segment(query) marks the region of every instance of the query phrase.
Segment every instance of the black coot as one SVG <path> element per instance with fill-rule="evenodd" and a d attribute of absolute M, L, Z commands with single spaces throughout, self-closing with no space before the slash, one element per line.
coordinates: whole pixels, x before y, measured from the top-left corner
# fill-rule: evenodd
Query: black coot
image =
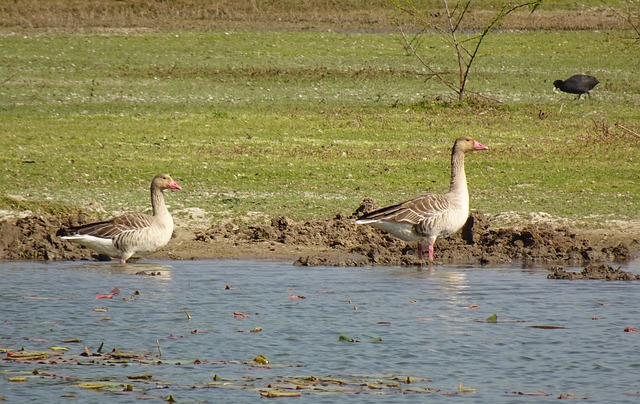
<path fill-rule="evenodd" d="M 581 95 L 585 93 L 590 97 L 589 91 L 593 89 L 599 82 L 595 77 L 588 75 L 577 74 L 572 76 L 566 80 L 556 80 L 553 84 L 555 89 L 559 89 L 564 92 L 574 94 L 578 94 L 578 99 L 580 99 Z"/>

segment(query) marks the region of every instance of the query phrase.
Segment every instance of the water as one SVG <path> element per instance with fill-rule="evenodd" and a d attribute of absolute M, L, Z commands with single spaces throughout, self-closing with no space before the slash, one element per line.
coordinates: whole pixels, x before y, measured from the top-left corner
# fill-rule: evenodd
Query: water
<path fill-rule="evenodd" d="M 565 395 L 600 402 L 638 402 L 640 394 L 640 356 L 637 351 L 640 333 L 623 332 L 630 325 L 640 330 L 640 282 L 569 281 L 546 280 L 547 271 L 536 269 L 442 266 L 431 269 L 387 267 L 359 268 L 299 268 L 286 263 L 250 261 L 146 261 L 124 267 L 109 263 L 65 262 L 44 264 L 24 262 L 0 264 L 0 348 L 44 352 L 61 356 L 25 363 L 0 360 L 0 396 L 11 402 L 37 401 L 56 402 L 138 402 L 144 398 L 158 403 L 170 395 L 179 402 L 252 402 L 284 379 L 300 383 L 300 400 L 307 402 L 401 402 L 458 400 L 481 403 L 537 402 Z M 115 363 L 102 356 L 80 356 L 85 346 L 94 354 L 103 343 L 102 354 L 116 350 L 141 356 Z M 110 299 L 96 299 L 96 294 L 107 294 L 117 286 L 122 293 Z M 269 366 L 249 362 L 260 354 L 269 359 Z M 106 384 L 102 389 L 81 388 L 88 381 Z M 496 325 L 483 321 L 494 312 L 499 317 Z M 152 375 L 147 381 L 127 378 L 139 375 Z M 161 273 L 156 276 L 135 274 L 142 270 Z M 49 351 L 52 346 L 67 347 L 69 351 Z M 340 334 L 360 342 L 338 341 Z M 459 393 L 458 384 L 476 391 Z M 306 377 L 325 380 L 313 386 Z M 134 391 L 121 392 L 128 383 Z M 561 328 L 534 328 L 534 324 Z M 79 343 L 61 341 L 81 338 Z"/>

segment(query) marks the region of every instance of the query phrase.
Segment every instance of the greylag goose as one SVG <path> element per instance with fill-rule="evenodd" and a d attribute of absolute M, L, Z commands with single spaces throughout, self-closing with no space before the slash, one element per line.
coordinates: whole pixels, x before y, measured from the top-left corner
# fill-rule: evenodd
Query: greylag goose
<path fill-rule="evenodd" d="M 579 74 L 572 76 L 566 80 L 555 80 L 553 84 L 554 86 L 554 90 L 559 89 L 564 92 L 572 94 L 578 94 L 578 99 L 580 99 L 582 94 L 586 93 L 590 97 L 590 92 L 599 82 L 595 77 L 588 75 Z"/>
<path fill-rule="evenodd" d="M 153 252 L 167 244 L 172 236 L 174 225 L 173 220 L 165 204 L 164 195 L 164 190 L 169 189 L 182 190 L 181 186 L 168 174 L 159 174 L 154 177 L 151 183 L 151 202 L 153 213 L 152 215 L 137 213 L 121 215 L 110 220 L 88 224 L 63 230 L 65 234 L 61 238 L 92 249 L 101 254 L 120 259 L 120 264 L 125 264 L 129 258 L 138 253 L 144 254 Z"/>
<path fill-rule="evenodd" d="M 465 223 L 469 215 L 469 197 L 464 166 L 464 157 L 466 152 L 477 150 L 489 150 L 487 147 L 468 137 L 459 137 L 454 144 L 451 156 L 451 175 L 449 192 L 445 194 L 425 194 L 410 200 L 376 210 L 364 215 L 356 220 L 356 224 L 367 224 L 385 231 L 402 240 L 410 242 L 417 241 L 418 247 L 418 257 L 422 260 L 422 249 L 421 240 L 427 240 L 429 261 L 433 263 L 433 246 L 438 236 L 447 236 L 459 230 Z"/>

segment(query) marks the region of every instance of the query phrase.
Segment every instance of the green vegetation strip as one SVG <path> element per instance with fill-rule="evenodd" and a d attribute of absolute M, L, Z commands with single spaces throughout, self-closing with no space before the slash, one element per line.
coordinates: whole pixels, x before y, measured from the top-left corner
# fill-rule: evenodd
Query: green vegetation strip
<path fill-rule="evenodd" d="M 456 137 L 468 134 L 489 147 L 489 152 L 466 159 L 472 208 L 488 213 L 544 211 L 552 215 L 598 223 L 608 219 L 635 219 L 640 201 L 638 138 L 618 125 L 640 132 L 640 85 L 631 66 L 640 66 L 640 55 L 629 31 L 545 31 L 495 32 L 488 39 L 467 87 L 496 101 L 476 97 L 459 104 L 445 87 L 426 77 L 417 62 L 404 51 L 398 33 L 369 33 L 239 31 L 178 31 L 170 32 L 21 34 L 0 36 L 4 62 L 0 68 L 0 150 L 1 209 L 25 209 L 61 212 L 97 201 L 108 212 L 148 208 L 148 181 L 159 172 L 170 172 L 186 190 L 167 197 L 172 210 L 201 207 L 212 221 L 259 215 L 270 217 L 283 214 L 299 220 L 353 212 L 364 197 L 372 197 L 380 204 L 395 202 L 428 191 L 442 191 L 448 187 L 450 149 Z M 579 72 L 593 74 L 601 81 L 589 100 L 574 101 L 572 94 L 551 93 L 552 81 Z M 437 35 L 430 35 L 420 45 L 431 62 L 444 71 L 453 71 L 452 54 Z"/>

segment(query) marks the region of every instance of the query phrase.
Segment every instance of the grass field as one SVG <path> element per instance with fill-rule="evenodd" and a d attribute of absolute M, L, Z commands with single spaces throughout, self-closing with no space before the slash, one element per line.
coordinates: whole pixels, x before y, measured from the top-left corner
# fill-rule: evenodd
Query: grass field
<path fill-rule="evenodd" d="M 407 55 L 397 32 L 272 30 L 260 29 L 137 29 L 102 32 L 68 29 L 8 29 L 5 24 L 0 40 L 3 62 L 0 66 L 0 182 L 0 209 L 71 209 L 97 200 L 108 211 L 145 209 L 148 205 L 147 184 L 157 172 L 170 172 L 185 189 L 168 197 L 173 209 L 196 207 L 204 209 L 211 220 L 242 217 L 255 212 L 269 216 L 284 214 L 300 220 L 352 212 L 364 197 L 370 196 L 383 205 L 427 191 L 443 191 L 448 186 L 450 149 L 456 136 L 469 135 L 491 148 L 467 157 L 472 208 L 488 213 L 543 211 L 556 216 L 596 220 L 636 218 L 640 199 L 638 148 L 640 139 L 615 124 L 640 132 L 640 85 L 636 72 L 640 62 L 640 46 L 630 29 L 499 31 L 489 36 L 468 87 L 497 101 L 478 98 L 459 104 L 445 87 L 426 77 L 415 59 Z M 590 99 L 575 101 L 573 95 L 551 92 L 553 80 L 587 72 L 601 80 Z M 430 62 L 444 71 L 452 70 L 455 56 L 438 35 L 430 35 L 420 47 Z"/>

